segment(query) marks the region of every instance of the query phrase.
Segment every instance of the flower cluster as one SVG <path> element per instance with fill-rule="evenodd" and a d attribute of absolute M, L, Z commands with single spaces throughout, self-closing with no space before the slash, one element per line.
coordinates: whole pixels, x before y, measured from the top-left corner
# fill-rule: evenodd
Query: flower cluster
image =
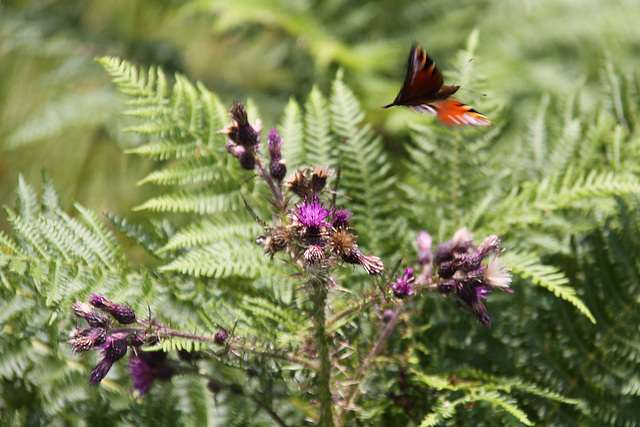
<path fill-rule="evenodd" d="M 219 132 L 224 134 L 229 137 L 226 147 L 227 151 L 238 159 L 243 169 L 248 170 L 253 170 L 256 166 L 256 154 L 260 144 L 260 134 L 262 130 L 262 124 L 260 120 L 255 121 L 253 125 L 249 123 L 246 108 L 242 103 L 235 103 L 230 110 L 230 116 L 234 121 Z"/>
<path fill-rule="evenodd" d="M 142 340 L 137 334 L 123 332 L 116 327 L 112 327 L 114 321 L 121 325 L 127 325 L 136 322 L 135 312 L 129 306 L 116 304 L 102 295 L 92 294 L 88 299 L 89 304 L 82 302 L 77 302 L 72 305 L 72 310 L 76 316 L 85 319 L 88 324 L 87 328 L 78 326 L 71 333 L 68 342 L 74 352 L 85 352 L 91 350 L 100 350 L 102 357 L 91 373 L 89 383 L 93 386 L 101 382 L 115 363 L 126 355 L 128 347 L 134 347 L 142 345 Z M 93 311 L 94 308 L 107 313 L 112 316 L 110 317 L 103 313 Z"/>
<path fill-rule="evenodd" d="M 298 248 L 302 248 L 302 258 L 307 266 L 321 264 L 333 258 L 342 262 L 361 265 L 371 275 L 379 274 L 385 268 L 382 262 L 378 257 L 363 254 L 357 244 L 357 235 L 351 233 L 349 223 L 354 216 L 349 210 L 325 205 L 327 203 L 318 195 L 314 192 L 311 197 L 306 197 L 288 213 L 288 225 L 269 228 L 267 235 L 259 237 L 258 241 L 272 257 L 276 252 L 284 251 L 297 252 Z M 313 179 L 306 178 L 310 189 Z M 303 174 L 300 170 L 295 174 Z"/>
<path fill-rule="evenodd" d="M 502 250 L 500 246 L 500 238 L 495 235 L 488 236 L 477 249 L 473 242 L 473 236 L 469 230 L 462 228 L 454 235 L 452 240 L 440 243 L 432 253 L 432 239 L 430 235 L 423 231 L 419 233 L 417 238 L 418 252 L 417 260 L 420 267 L 420 276 L 415 279 L 413 267 L 406 268 L 403 276 L 390 285 L 392 294 L 399 299 L 415 293 L 414 287 L 422 287 L 434 290 L 445 296 L 453 293 L 460 302 L 469 307 L 478 321 L 485 327 L 490 327 L 491 323 L 487 310 L 482 302 L 493 289 L 497 288 L 513 292 L 509 287 L 511 281 L 511 277 L 508 271 L 500 262 L 498 257 Z"/>

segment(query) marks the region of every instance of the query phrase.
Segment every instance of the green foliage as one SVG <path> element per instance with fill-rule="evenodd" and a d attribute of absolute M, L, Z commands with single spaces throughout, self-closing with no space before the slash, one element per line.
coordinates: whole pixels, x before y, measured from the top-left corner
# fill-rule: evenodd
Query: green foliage
<path fill-rule="evenodd" d="M 398 425 L 548 424 L 579 423 L 629 425 L 640 419 L 636 404 L 640 381 L 636 372 L 637 317 L 637 284 L 639 231 L 637 161 L 637 80 L 621 78 L 609 65 L 604 72 L 610 90 L 594 105 L 580 105 L 576 90 L 563 98 L 543 97 L 524 137 L 499 126 L 486 130 L 443 129 L 436 122 L 414 127 L 401 167 L 395 168 L 386 149 L 339 72 L 328 97 L 318 88 L 312 89 L 304 105 L 290 100 L 279 123 L 289 172 L 309 166 L 330 166 L 336 170 L 333 198 L 353 211 L 362 251 L 385 256 L 386 273 L 372 281 L 359 270 L 336 267 L 335 284 L 321 305 L 303 292 L 323 282 L 280 252 L 272 259 L 253 241 L 285 216 L 268 203 L 269 189 L 225 151 L 226 138 L 218 132 L 230 122 L 220 97 L 178 73 L 170 80 L 160 68 L 142 69 L 113 57 L 98 59 L 127 99 L 127 114 L 140 120 L 128 130 L 145 137 L 144 143 L 128 152 L 149 158 L 158 166 L 138 183 L 157 185 L 162 191 L 136 207 L 152 217 L 142 224 L 112 213 L 106 216 L 122 233 L 155 258 L 149 265 L 134 266 L 114 235 L 92 211 L 75 203 L 75 217 L 64 210 L 50 180 L 45 177 L 41 196 L 20 176 L 15 209 L 5 208 L 12 235 L 0 233 L 1 322 L 0 401 L 9 411 L 7 422 L 92 422 L 99 408 L 110 424 L 195 425 L 298 424 L 316 416 L 324 361 L 331 360 L 328 380 L 337 420 L 345 424 Z M 514 274 L 513 293 L 490 298 L 486 306 L 497 324 L 489 331 L 481 330 L 452 304 L 429 295 L 392 302 L 386 287 L 393 281 L 391 265 L 414 265 L 413 241 L 417 232 L 425 228 L 441 242 L 465 225 L 478 236 L 500 233 L 508 250 L 505 259 Z M 130 306 L 153 327 L 153 319 L 171 325 L 173 336 L 143 350 L 182 351 L 206 360 L 191 360 L 171 384 L 157 384 L 138 404 L 125 392 L 130 383 L 119 367 L 93 392 L 86 384 L 90 368 L 63 345 L 72 326 L 68 307 L 93 292 Z M 507 113 L 499 105 L 479 105 L 498 124 Z M 460 62 L 471 55 L 479 35 L 473 34 Z M 211 343 L 220 329 L 231 333 L 231 340 Z M 382 309 L 393 307 L 395 319 L 383 321 Z M 326 334 L 325 348 L 316 348 L 319 329 Z"/>

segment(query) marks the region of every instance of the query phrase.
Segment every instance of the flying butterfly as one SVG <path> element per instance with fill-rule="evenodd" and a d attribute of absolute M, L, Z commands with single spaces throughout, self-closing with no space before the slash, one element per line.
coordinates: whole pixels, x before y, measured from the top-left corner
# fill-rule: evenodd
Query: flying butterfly
<path fill-rule="evenodd" d="M 445 86 L 442 74 L 434 62 L 420 46 L 414 44 L 409 57 L 407 74 L 403 85 L 395 100 L 382 108 L 388 108 L 394 106 L 406 106 L 417 112 L 435 116 L 444 126 L 460 126 L 464 125 L 485 126 L 492 125 L 489 120 L 471 107 L 451 97 L 461 86 Z"/>

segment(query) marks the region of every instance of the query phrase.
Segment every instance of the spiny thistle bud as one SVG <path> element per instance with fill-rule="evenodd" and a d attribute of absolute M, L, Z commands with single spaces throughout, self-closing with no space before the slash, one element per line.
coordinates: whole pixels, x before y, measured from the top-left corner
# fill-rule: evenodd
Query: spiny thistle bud
<path fill-rule="evenodd" d="M 134 310 L 128 306 L 116 304 L 104 296 L 96 294 L 92 294 L 89 298 L 89 303 L 93 306 L 110 314 L 115 320 L 121 324 L 128 324 L 136 322 L 136 316 Z"/>
<path fill-rule="evenodd" d="M 392 290 L 395 297 L 402 298 L 414 294 L 411 286 L 415 279 L 414 270 L 410 267 L 406 267 L 404 273 L 404 274 L 401 278 L 397 278 L 396 283 L 392 286 Z"/>
<path fill-rule="evenodd" d="M 298 169 L 294 174 L 294 175 L 287 180 L 287 185 L 290 191 L 292 192 L 302 199 L 304 199 L 311 194 L 311 184 L 309 180 L 305 174 L 302 170 Z"/>
<path fill-rule="evenodd" d="M 269 171 L 272 177 L 280 182 L 285 177 L 287 169 L 285 162 L 282 158 L 281 150 L 282 144 L 282 139 L 275 128 L 272 128 L 267 137 L 267 145 L 271 158 Z"/>
<path fill-rule="evenodd" d="M 222 330 L 218 332 L 217 332 L 214 337 L 214 342 L 217 344 L 223 344 L 226 340 L 228 337 L 228 332 Z"/>
<path fill-rule="evenodd" d="M 309 264 L 317 264 L 321 262 L 325 257 L 322 248 L 316 245 L 310 245 L 306 250 L 303 255 L 304 259 Z"/>
<path fill-rule="evenodd" d="M 231 108 L 229 114 L 234 121 L 219 132 L 225 134 L 235 143 L 246 148 L 253 147 L 260 143 L 260 139 L 259 135 L 262 130 L 262 123 L 258 120 L 252 125 L 249 124 L 246 108 L 242 103 L 236 102 Z"/>

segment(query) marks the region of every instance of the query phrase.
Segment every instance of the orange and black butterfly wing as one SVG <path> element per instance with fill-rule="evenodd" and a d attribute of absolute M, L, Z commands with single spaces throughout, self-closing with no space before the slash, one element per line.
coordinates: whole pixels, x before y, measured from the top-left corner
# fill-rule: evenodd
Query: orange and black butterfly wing
<path fill-rule="evenodd" d="M 412 49 L 408 62 L 407 74 L 402 88 L 393 103 L 383 106 L 386 108 L 396 105 L 411 105 L 421 101 L 425 102 L 436 99 L 436 95 L 443 86 L 443 76 L 433 60 L 428 56 L 425 50 L 416 45 Z"/>
<path fill-rule="evenodd" d="M 409 105 L 410 108 L 417 112 L 429 114 L 434 116 L 444 125 L 449 127 L 469 125 L 476 126 L 490 126 L 492 123 L 484 116 L 471 107 L 453 98 L 446 98 L 421 104 L 413 105 Z"/>

